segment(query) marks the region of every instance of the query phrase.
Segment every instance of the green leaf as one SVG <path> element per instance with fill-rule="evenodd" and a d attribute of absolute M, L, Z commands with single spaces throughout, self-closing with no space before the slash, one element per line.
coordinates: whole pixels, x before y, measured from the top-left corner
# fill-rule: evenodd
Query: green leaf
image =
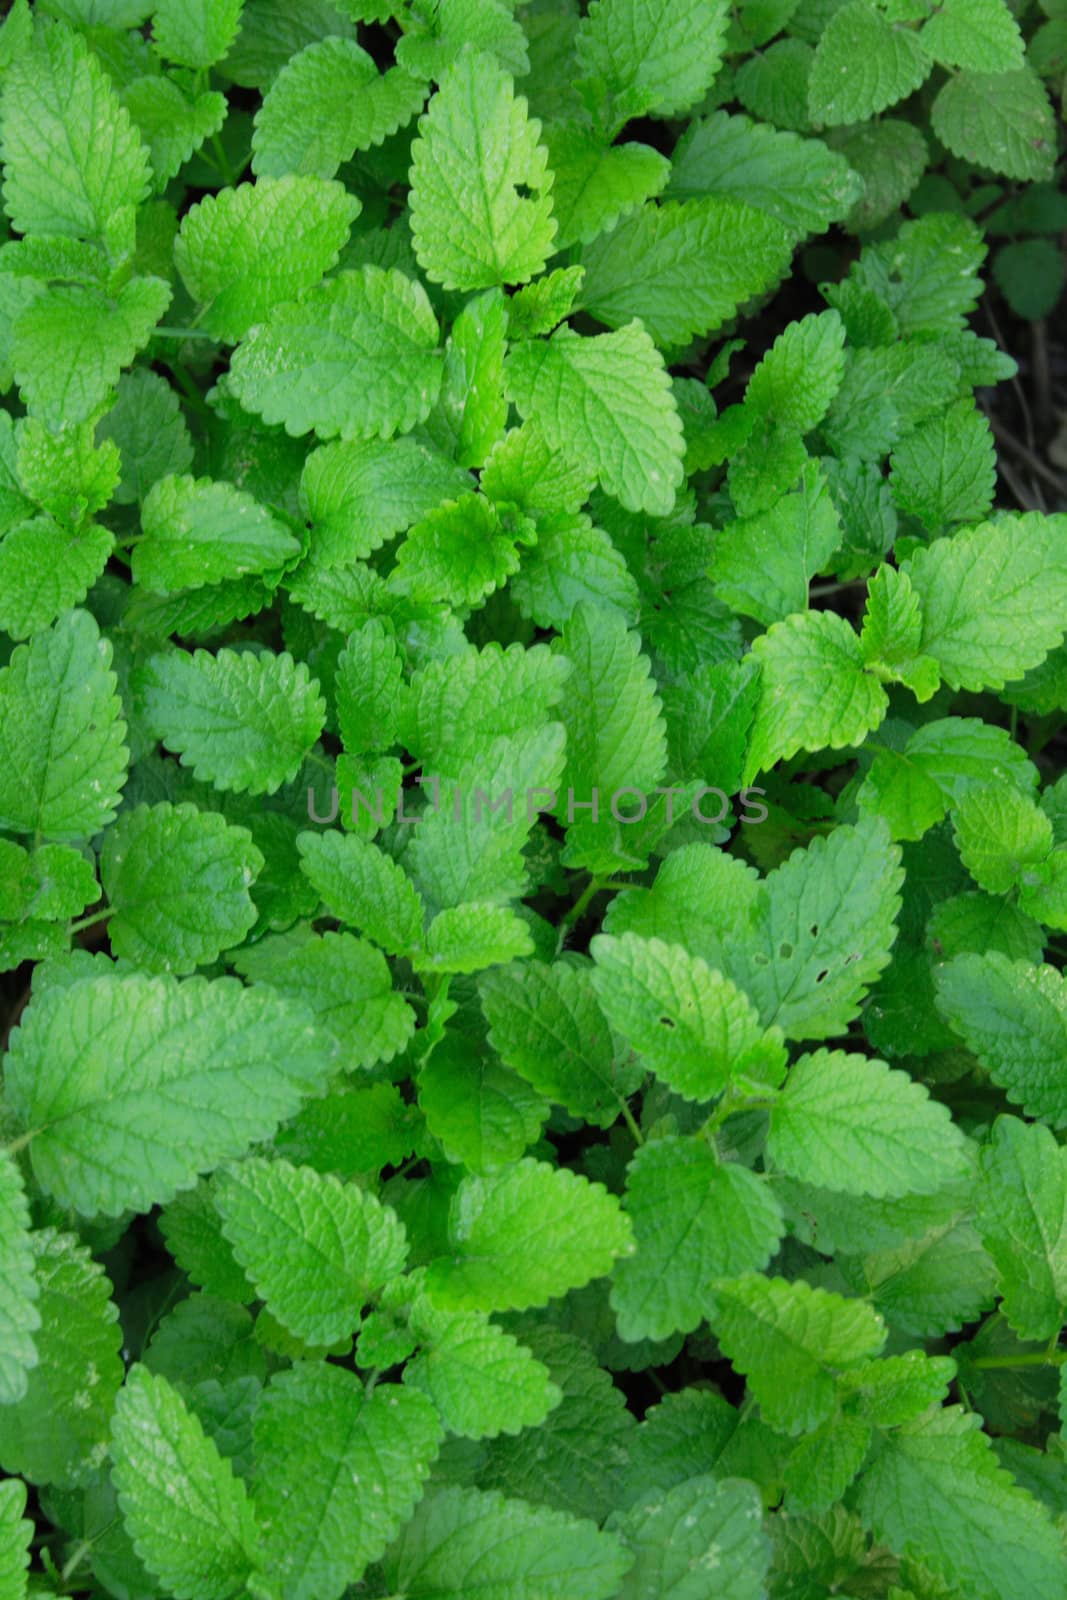
<path fill-rule="evenodd" d="M 776 1430 L 793 1435 L 813 1429 L 832 1414 L 836 1398 L 835 1373 L 879 1353 L 887 1333 L 881 1317 L 864 1301 L 847 1299 L 799 1279 L 793 1282 L 752 1273 L 714 1283 L 711 1319 L 714 1333 L 736 1369 L 745 1375 L 766 1421 Z"/>
<path fill-rule="evenodd" d="M 0 825 L 14 832 L 72 841 L 90 837 L 114 819 L 127 769 L 126 731 L 111 666 L 112 648 L 87 611 L 70 611 L 51 628 L 15 650 L 0 676 Z"/>
<path fill-rule="evenodd" d="M 774 1041 L 765 1038 L 755 1007 L 733 982 L 679 946 L 629 933 L 618 938 L 598 934 L 590 947 L 596 963 L 591 981 L 602 1009 L 616 1032 L 638 1052 L 644 1064 L 676 1093 L 694 1101 L 707 1101 L 723 1091 L 732 1076 L 757 1073 Z"/>
<path fill-rule="evenodd" d="M 543 1600 L 610 1600 L 631 1560 L 617 1537 L 599 1530 L 594 1522 L 491 1492 L 453 1486 L 434 1490 L 424 1500 L 387 1555 L 384 1566 L 387 1583 L 410 1600 L 462 1600 L 476 1588 L 481 1600 Z"/>
<path fill-rule="evenodd" d="M 798 850 L 766 878 L 756 893 L 735 882 L 723 883 L 725 906 L 717 911 L 716 948 L 706 952 L 753 999 L 765 1027 L 776 1025 L 791 1039 L 825 1038 L 846 1031 L 866 991 L 887 965 L 895 936 L 903 875 L 899 850 L 890 843 L 884 823 L 865 819 L 854 826 L 839 826 L 826 838 L 815 838 L 805 850 Z"/>
<path fill-rule="evenodd" d="M 1067 1125 L 1067 1094 L 1064 1090 L 1061 1067 L 1067 1034 L 1067 982 L 1054 967 L 1011 960 L 995 951 L 984 955 L 962 954 L 936 972 L 938 1006 L 956 1032 L 1014 1104 L 1021 1104 L 1030 1115 L 1050 1118 L 1056 1126 Z"/>
<path fill-rule="evenodd" d="M 915 1419 L 886 1441 L 859 1483 L 858 1508 L 862 1519 L 880 1541 L 900 1554 L 923 1563 L 937 1578 L 979 1600 L 1055 1600 L 1067 1578 L 1067 1557 L 1049 1514 L 998 1465 L 989 1436 L 981 1432 L 981 1417 L 952 1406 Z"/>
<path fill-rule="evenodd" d="M 922 84 L 930 72 L 932 63 L 913 31 L 895 26 L 867 0 L 849 0 L 834 12 L 819 39 L 812 67 L 809 88 L 809 108 L 814 122 L 832 127 L 864 121 L 908 96 Z"/>
<path fill-rule="evenodd" d="M 154 593 L 167 594 L 280 568 L 301 554 L 300 545 L 291 532 L 248 494 L 227 483 L 169 475 L 158 479 L 147 493 L 141 511 L 142 540 L 133 547 L 131 566 L 135 582 Z"/>
<path fill-rule="evenodd" d="M 1022 1339 L 1043 1340 L 1057 1338 L 1067 1297 L 1067 1161 L 1051 1132 L 1044 1126 L 1024 1123 L 1013 1117 L 1000 1115 L 994 1123 L 989 1142 L 982 1150 L 981 1176 L 976 1205 L 976 1221 L 984 1243 L 999 1269 L 1003 1314 Z"/>
<path fill-rule="evenodd" d="M 420 1352 L 404 1369 L 404 1383 L 426 1394 L 434 1403 L 448 1432 L 472 1439 L 491 1438 L 538 1426 L 561 1399 L 561 1390 L 550 1379 L 548 1369 L 518 1340 L 477 1311 L 453 1312 L 442 1311 L 421 1296 L 411 1310 L 411 1328 L 420 1341 Z"/>
<path fill-rule="evenodd" d="M 27 1392 L 27 1374 L 38 1364 L 35 1336 L 42 1323 L 38 1306 L 39 1290 L 35 1269 L 33 1243 L 29 1232 L 30 1213 L 20 1171 L 13 1156 L 5 1153 L 0 1158 L 0 1283 L 4 1290 L 3 1307 L 0 1311 L 0 1404 L 6 1406 L 20 1401 Z"/>
<path fill-rule="evenodd" d="M 258 177 L 280 177 L 291 174 L 329 179 L 357 151 L 377 146 L 408 124 L 423 105 L 427 85 L 399 67 L 380 74 L 371 56 L 350 38 L 326 37 L 312 41 L 290 57 L 286 51 L 283 66 L 270 83 L 255 118 L 253 137 L 253 169 Z M 329 32 L 336 27 L 336 12 L 330 12 Z M 308 106 L 315 106 L 315 116 L 308 116 Z"/>
<path fill-rule="evenodd" d="M 449 1224 L 450 1253 L 431 1262 L 425 1286 L 433 1303 L 445 1310 L 510 1310 L 538 1306 L 609 1272 L 615 1259 L 633 1251 L 632 1231 L 616 1199 L 602 1187 L 568 1170 L 527 1158 L 493 1176 L 465 1176 L 452 1202 Z"/>
<path fill-rule="evenodd" d="M 418 1073 L 418 1103 L 429 1129 L 449 1159 L 473 1172 L 491 1171 L 519 1158 L 537 1140 L 548 1114 L 548 1106 L 523 1079 L 479 1052 L 470 1040 L 446 1032 Z"/>
<path fill-rule="evenodd" d="M 312 556 L 326 567 L 363 558 L 447 499 L 452 501 L 472 486 L 469 476 L 444 457 L 409 438 L 390 441 L 339 442 L 318 448 L 307 459 L 300 481 L 300 508 L 312 524 Z"/>
<path fill-rule="evenodd" d="M 945 0 L 944 4 L 925 22 L 919 35 L 920 43 L 934 59 L 944 66 L 967 69 L 983 73 L 998 73 L 1022 68 L 1024 60 L 1024 45 L 1015 17 L 1003 0 Z"/>
<path fill-rule="evenodd" d="M 29 304 L 15 324 L 12 363 L 20 391 L 29 411 L 53 428 L 90 418 L 118 382 L 122 368 L 129 366 L 172 300 L 170 286 L 158 277 L 138 277 L 125 284 L 112 299 L 95 288 L 76 286 L 51 287 Z"/>
<path fill-rule="evenodd" d="M 402 868 L 375 845 L 350 834 L 304 832 L 297 837 L 302 869 L 332 914 L 382 947 L 390 955 L 410 954 L 422 944 L 422 906 L 413 884 Z"/>
<path fill-rule="evenodd" d="M 860 811 L 884 816 L 895 839 L 918 839 L 943 818 L 952 804 L 959 804 L 974 788 L 986 785 L 992 774 L 1015 793 L 1030 794 L 1035 786 L 1035 769 L 1006 731 L 973 718 L 936 719 L 915 730 L 901 748 L 880 748 L 856 797 Z"/>
<path fill-rule="evenodd" d="M 0 626 L 15 639 L 24 639 L 46 628 L 65 612 L 82 602 L 106 565 L 115 543 L 112 533 L 95 523 L 76 531 L 60 525 L 47 516 L 12 527 L 0 543 Z"/>
<path fill-rule="evenodd" d="M 513 519 L 504 522 L 493 503 L 480 494 L 470 492 L 427 513 L 410 532 L 400 548 L 391 582 L 393 589 L 419 602 L 446 601 L 455 607 L 474 607 L 503 585 L 520 564 L 515 542 L 524 534 L 522 523 L 515 527 Z"/>
<path fill-rule="evenodd" d="M 824 1188 L 879 1198 L 914 1193 L 933 1193 L 970 1171 L 963 1140 L 946 1107 L 930 1098 L 924 1086 L 881 1061 L 825 1049 L 798 1058 L 771 1110 L 767 1152 L 774 1164 L 794 1178 Z"/>
<path fill-rule="evenodd" d="M 192 465 L 193 446 L 176 394 L 160 376 L 145 368 L 136 368 L 120 378 L 116 402 L 98 426 L 97 438 L 114 442 L 120 450 L 122 475 L 113 495 L 117 503 L 126 506 L 143 500 L 154 483 L 168 474 L 181 475 Z"/>
<path fill-rule="evenodd" d="M 244 338 L 255 324 L 263 321 L 278 302 L 296 299 L 315 286 L 336 262 L 361 205 L 338 184 L 309 177 L 288 176 L 280 179 L 264 178 L 206 198 L 185 213 L 175 245 L 175 262 L 188 291 L 201 308 L 197 325 L 229 343 Z"/>
<path fill-rule="evenodd" d="M 26 1506 L 26 1487 L 16 1479 L 9 1479 L 0 1484 L 0 1594 L 7 1600 L 23 1600 L 26 1593 L 26 1569 L 29 1564 L 29 1548 L 35 1525 L 23 1516 Z"/>
<path fill-rule="evenodd" d="M 422 286 L 396 270 L 367 265 L 356 271 L 345 271 L 308 292 L 301 301 L 276 305 L 266 321 L 253 327 L 233 356 L 227 382 L 242 406 L 297 437 L 312 430 L 321 438 L 388 438 L 411 429 L 427 417 L 437 398 L 443 370 L 438 347 L 438 324 Z"/>
<path fill-rule="evenodd" d="M 270 1575 L 269 1593 L 297 1600 L 336 1600 L 350 1584 L 358 1582 L 369 1562 L 378 1560 L 422 1496 L 423 1484 L 441 1441 L 441 1425 L 429 1400 L 395 1384 L 383 1384 L 368 1393 L 352 1373 L 331 1364 L 301 1362 L 272 1378 L 257 1408 L 254 1425 L 256 1464 L 252 1498 L 261 1530 L 263 1564 Z"/>
<path fill-rule="evenodd" d="M 160 73 L 136 78 L 123 89 L 122 102 L 147 148 L 157 191 L 163 190 L 207 140 L 218 134 L 227 116 L 228 106 L 225 97 L 216 90 L 206 90 L 190 99 L 173 79 Z"/>
<path fill-rule="evenodd" d="M 894 451 L 890 478 L 894 500 L 900 510 L 916 517 L 933 533 L 941 533 L 954 522 L 975 521 L 986 515 L 992 506 L 996 475 L 994 440 L 987 420 L 970 399 L 963 399 L 922 427 L 906 435 Z"/>
<path fill-rule="evenodd" d="M 1052 176 L 1056 143 L 1054 115 L 1044 85 L 1030 66 L 1022 66 L 1015 70 L 995 72 L 964 71 L 949 77 L 939 92 L 931 111 L 932 130 L 952 154 L 993 172 L 1021 180 L 1047 180 Z"/>
<path fill-rule="evenodd" d="M 31 48 L 19 54 L 6 70 L 0 148 L 6 170 L 4 194 L 10 221 L 21 233 L 99 239 L 119 208 L 138 205 L 149 193 L 148 156 L 105 70 L 80 35 L 61 25 L 40 30 Z"/>
<path fill-rule="evenodd" d="M 420 77 L 439 79 L 460 54 L 467 43 L 497 58 L 501 65 L 519 77 L 530 70 L 526 36 L 507 0 L 441 0 L 425 18 L 427 28 L 423 30 L 421 17 L 397 44 L 397 59 L 408 70 Z"/>
<path fill-rule="evenodd" d="M 754 641 L 752 653 L 760 665 L 760 689 L 744 776 L 746 784 L 799 751 L 837 749 L 859 743 L 881 723 L 889 703 L 881 684 L 866 671 L 859 639 L 845 619 L 832 611 L 800 612 L 777 622 Z"/>
<path fill-rule="evenodd" d="M 176 982 L 173 978 L 107 974 L 44 988 L 33 997 L 12 1037 L 4 1071 L 9 1104 L 31 1137 L 31 1159 L 37 1182 L 60 1202 L 90 1216 L 161 1204 L 221 1161 L 240 1155 L 253 1140 L 267 1138 L 334 1070 L 333 1056 L 303 1010 L 269 993 L 244 991 L 234 980 Z"/>
<path fill-rule="evenodd" d="M 708 571 L 718 596 L 734 610 L 768 625 L 806 608 L 809 580 L 825 566 L 841 542 L 841 526 L 823 474 L 813 462 L 804 468 L 799 489 L 776 500 L 768 510 L 727 523 L 719 532 Z M 715 768 L 707 769 L 717 778 L 721 775 Z"/>
<path fill-rule="evenodd" d="M 0 1409 L 0 1461 L 7 1472 L 23 1476 L 33 1483 L 71 1487 L 88 1481 L 105 1459 L 109 1419 L 122 1376 L 118 1311 L 111 1299 L 111 1283 L 76 1237 L 47 1228 L 29 1235 L 38 1292 L 37 1305 L 40 1325 L 35 1335 L 37 1358 L 20 1399 Z"/>
<path fill-rule="evenodd" d="M 539 626 L 563 631 L 580 602 L 586 601 L 615 607 L 629 622 L 637 618 L 640 591 L 621 554 L 614 548 L 610 536 L 584 516 L 556 516 L 541 524 L 536 547 L 524 553 L 521 566 L 509 584 L 509 591 L 523 615 L 534 620 Z"/>
<path fill-rule="evenodd" d="M 600 322 L 617 329 L 638 317 L 650 335 L 661 345 L 685 345 L 695 336 L 712 332 L 733 316 L 741 304 L 768 290 L 786 274 L 794 242 L 785 228 L 775 219 L 741 201 L 715 195 L 704 199 L 645 206 L 585 247 L 580 258 L 586 272 L 579 304 Z"/>
<path fill-rule="evenodd" d="M 523 417 L 536 419 L 550 447 L 598 478 L 604 489 L 629 509 L 662 516 L 670 512 L 683 478 L 684 437 L 665 367 L 647 332 L 636 322 L 609 334 L 583 338 L 568 328 L 558 330 L 549 342 L 526 341 L 509 354 L 507 369 L 509 392 Z"/>
<path fill-rule="evenodd" d="M 930 700 L 940 685 L 940 673 L 934 660 L 921 653 L 923 623 L 921 605 L 906 571 L 884 564 L 874 575 L 869 583 L 861 636 L 861 649 L 867 666 L 883 681 L 905 683 L 921 703 Z"/>
<path fill-rule="evenodd" d="M 431 912 L 471 902 L 503 903 L 524 893 L 528 868 L 522 852 L 536 818 L 530 801 L 555 792 L 563 769 L 565 734 L 560 723 L 551 721 L 539 729 L 496 740 L 487 752 L 460 766 L 455 782 L 443 782 L 430 810 L 421 817 L 404 861 Z"/>
<path fill-rule="evenodd" d="M 785 1226 L 777 1201 L 755 1174 L 736 1163 L 722 1163 L 703 1139 L 664 1137 L 639 1147 L 628 1169 L 624 1207 L 634 1226 L 636 1253 L 619 1261 L 614 1269 L 611 1299 L 621 1339 L 661 1339 L 676 1331 L 688 1334 L 698 1327 L 712 1305 L 709 1287 L 713 1279 L 764 1269 L 776 1251 Z"/>
<path fill-rule="evenodd" d="M 191 654 L 176 649 L 151 657 L 140 672 L 139 685 L 147 717 L 168 748 L 174 750 L 197 777 L 221 790 L 271 794 L 294 776 L 322 729 L 326 709 L 316 682 L 303 662 L 295 663 L 290 656 L 223 649 L 213 655 L 201 649 Z"/>
<path fill-rule="evenodd" d="M 258 1294 L 282 1324 L 305 1344 L 327 1346 L 351 1335 L 359 1325 L 364 1302 L 390 1278 L 403 1269 L 407 1253 L 405 1233 L 394 1212 L 354 1185 L 287 1162 L 250 1158 L 221 1172 L 214 1191 L 224 1233 Z"/>
<path fill-rule="evenodd" d="M 251 981 L 264 983 L 313 1015 L 324 1036 L 333 1040 L 344 1066 L 351 1069 L 369 1068 L 379 1061 L 391 1060 L 407 1045 L 414 1028 L 414 1013 L 393 987 L 389 966 L 379 950 L 348 933 L 331 933 L 303 938 L 276 935 L 238 953 L 234 960 L 235 969 Z"/>
<path fill-rule="evenodd" d="M 651 793 L 666 773 L 666 741 L 660 703 L 654 689 L 648 659 L 641 652 L 639 635 L 627 629 L 624 616 L 584 600 L 575 607 L 555 647 L 574 667 L 560 715 L 567 732 L 567 761 L 563 776 L 566 799 L 560 802 L 572 837 L 582 840 L 597 832 L 601 807 L 610 810 L 622 795 Z M 577 817 L 576 804 L 594 804 L 589 823 Z M 612 827 L 607 817 L 602 818 L 605 827 Z"/>
<path fill-rule="evenodd" d="M 426 932 L 424 952 L 415 958 L 413 965 L 421 972 L 471 973 L 533 954 L 533 943 L 527 924 L 510 908 L 491 904 L 467 903 L 443 910 L 432 920 Z"/>
<path fill-rule="evenodd" d="M 442 446 L 463 468 L 481 467 L 504 434 L 509 410 L 504 393 L 504 360 L 510 320 L 515 314 L 514 304 L 495 287 L 471 299 L 455 319 L 446 350 L 444 379 L 438 409 L 430 424 Z M 555 317 L 548 326 L 553 327 L 561 318 Z"/>
<path fill-rule="evenodd" d="M 401 720 L 400 737 L 405 747 L 417 753 L 427 769 L 450 769 L 490 748 L 495 738 L 538 731 L 565 695 L 572 672 L 570 661 L 541 645 L 525 648 L 517 642 L 503 650 L 494 642 L 479 650 L 471 648 L 428 663 L 412 675 L 410 697 Z"/>
<path fill-rule="evenodd" d="M 944 678 L 954 689 L 1002 688 L 1006 680 L 1022 676 L 1059 643 L 1067 626 L 1067 564 L 1060 554 L 1067 522 L 1062 517 L 1030 513 L 1006 515 L 919 550 L 904 566 L 923 609 L 922 650 L 937 662 Z M 989 607 L 988 596 L 996 593 L 996 609 Z"/>
<path fill-rule="evenodd" d="M 720 1481 L 710 1475 L 694 1477 L 663 1495 L 654 1490 L 609 1523 L 636 1557 L 618 1592 L 621 1600 L 656 1600 L 669 1595 L 672 1600 L 701 1600 L 716 1589 L 733 1600 L 763 1600 L 772 1547 L 761 1526 L 763 1509 L 756 1485 L 736 1479 Z"/>
<path fill-rule="evenodd" d="M 690 199 L 718 193 L 741 201 L 777 219 L 794 234 L 819 233 L 843 217 L 861 193 L 860 184 L 841 155 L 831 151 L 818 139 L 803 139 L 743 116 L 717 111 L 707 117 L 692 121 L 674 149 L 666 195 Z"/>
<path fill-rule="evenodd" d="M 479 997 L 490 1028 L 489 1041 L 503 1061 L 541 1094 L 586 1121 L 606 1126 L 617 1120 L 622 1100 L 638 1086 L 642 1073 L 639 1066 L 616 1059 L 611 1032 L 596 999 L 589 966 L 528 961 L 485 975 L 479 982 Z"/>
<path fill-rule="evenodd" d="M 124 1522 L 139 1557 L 178 1600 L 228 1600 L 241 1591 L 257 1565 L 257 1533 L 245 1487 L 171 1383 L 140 1365 L 133 1367 L 117 1402 L 112 1430 L 113 1475 Z"/>
<path fill-rule="evenodd" d="M 844 370 L 845 328 L 835 310 L 807 316 L 789 325 L 756 367 L 745 392 L 745 407 L 758 415 L 806 433 L 815 427 L 825 415 L 839 387 Z"/>
<path fill-rule="evenodd" d="M 153 30 L 153 43 L 163 57 L 182 66 L 194 68 L 207 68 L 226 55 L 236 36 L 240 22 L 243 0 L 160 0 L 154 9 Z"/>
<path fill-rule="evenodd" d="M 1053 843 L 1052 825 L 1045 814 L 1028 795 L 1015 788 L 989 782 L 971 787 L 957 802 L 953 815 L 955 841 L 962 861 L 980 887 L 992 893 L 1006 893 L 1032 867 L 1040 865 L 1051 852 Z"/>
<path fill-rule="evenodd" d="M 726 8 L 717 0 L 603 0 L 596 0 L 578 30 L 576 48 L 578 62 L 585 75 L 606 85 L 610 96 L 612 133 L 631 119 L 652 113 L 672 118 L 702 100 L 721 65 L 727 20 Z"/>
<path fill-rule="evenodd" d="M 413 245 L 421 267 L 431 279 L 450 289 L 474 290 L 501 284 L 527 282 L 542 270 L 553 247 L 555 232 L 547 151 L 539 142 L 540 122 L 528 117 L 526 99 L 514 95 L 513 80 L 488 54 L 466 49 L 441 77 L 439 87 L 419 125 L 419 135 L 412 147 L 410 203 Z"/>
<path fill-rule="evenodd" d="M 543 133 L 553 177 L 552 202 L 557 231 L 553 247 L 558 251 L 576 244 L 587 244 L 662 190 L 671 169 L 664 155 L 642 143 L 608 144 L 598 130 L 578 121 L 550 122 Z"/>
<path fill-rule="evenodd" d="M 185 974 L 216 959 L 220 952 L 242 942 L 256 920 L 256 909 L 248 889 L 265 864 L 247 829 L 228 826 L 221 816 L 189 805 L 159 804 L 126 811 L 107 834 L 101 857 L 101 880 L 114 913 L 108 925 L 113 954 L 126 957 L 145 971 Z"/>

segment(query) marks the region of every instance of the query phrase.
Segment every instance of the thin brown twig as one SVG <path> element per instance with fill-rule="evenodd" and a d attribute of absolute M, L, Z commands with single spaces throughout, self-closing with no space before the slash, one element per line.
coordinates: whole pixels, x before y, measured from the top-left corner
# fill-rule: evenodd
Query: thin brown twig
<path fill-rule="evenodd" d="M 1039 477 L 1062 496 L 1067 497 L 1067 478 L 1058 473 L 1044 462 L 1039 454 L 1032 450 L 1021 440 L 1002 422 L 991 414 L 987 413 L 993 433 L 997 440 L 1005 445 Z"/>

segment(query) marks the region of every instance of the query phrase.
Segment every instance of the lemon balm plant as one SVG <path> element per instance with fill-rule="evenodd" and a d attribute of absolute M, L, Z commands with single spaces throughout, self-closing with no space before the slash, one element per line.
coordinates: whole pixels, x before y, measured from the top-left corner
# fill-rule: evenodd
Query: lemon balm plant
<path fill-rule="evenodd" d="M 1057 297 L 1064 15 L 994 0 L 591 0 L 39 0 L 14 0 L 0 30 L 0 955 L 6 979 L 0 1164 L 0 1600 L 79 1594 L 148 1600 L 725 1600 L 1060 1600 L 1067 1587 L 1061 1328 L 1067 1303 L 1067 781 L 1067 517 L 1000 494 L 987 408 L 1017 363 L 973 321 L 988 265 L 1015 311 L 1040 318 Z"/>

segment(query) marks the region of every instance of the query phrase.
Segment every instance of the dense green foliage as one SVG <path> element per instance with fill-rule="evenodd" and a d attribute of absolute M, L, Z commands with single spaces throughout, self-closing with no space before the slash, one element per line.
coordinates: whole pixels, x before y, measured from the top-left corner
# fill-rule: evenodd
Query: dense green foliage
<path fill-rule="evenodd" d="M 0 1188 L 0 1600 L 73 1594 L 168 1600 L 1061 1600 L 1067 1590 L 1067 1349 L 1067 775 L 1067 518 L 1001 493 L 988 406 L 1017 363 L 974 317 L 991 270 L 1003 313 L 1040 320 L 1060 295 L 1067 203 L 1054 185 L 1067 38 L 1063 0 L 589 0 L 14 0 L 0 29 L 0 970 L 6 973 Z"/>

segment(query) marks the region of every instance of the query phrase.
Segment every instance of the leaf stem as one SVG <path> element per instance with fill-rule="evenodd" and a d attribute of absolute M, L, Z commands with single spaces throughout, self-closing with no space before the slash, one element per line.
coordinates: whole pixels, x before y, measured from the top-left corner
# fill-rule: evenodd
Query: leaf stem
<path fill-rule="evenodd" d="M 214 336 L 204 330 L 193 327 L 173 327 L 168 325 L 158 324 L 153 330 L 153 335 L 182 340 L 195 339 L 205 340 L 216 343 L 218 342 Z"/>
<path fill-rule="evenodd" d="M 115 911 L 116 907 L 107 907 L 87 915 L 68 924 L 68 932 L 72 934 L 99 923 L 111 917 Z"/>
<path fill-rule="evenodd" d="M 5 1145 L 0 1146 L 0 1153 L 10 1156 L 13 1156 L 28 1145 L 40 1130 L 32 1129 L 19 1135 Z"/>
<path fill-rule="evenodd" d="M 640 1147 L 644 1142 L 644 1137 L 636 1120 L 626 1100 L 620 1096 L 619 1103 L 622 1116 L 637 1146 Z"/>
<path fill-rule="evenodd" d="M 1067 1350 L 1026 1353 L 1013 1356 L 993 1356 L 973 1358 L 968 1364 L 971 1368 L 983 1370 L 1008 1370 L 1041 1366 L 1061 1367 L 1067 1363 Z"/>

